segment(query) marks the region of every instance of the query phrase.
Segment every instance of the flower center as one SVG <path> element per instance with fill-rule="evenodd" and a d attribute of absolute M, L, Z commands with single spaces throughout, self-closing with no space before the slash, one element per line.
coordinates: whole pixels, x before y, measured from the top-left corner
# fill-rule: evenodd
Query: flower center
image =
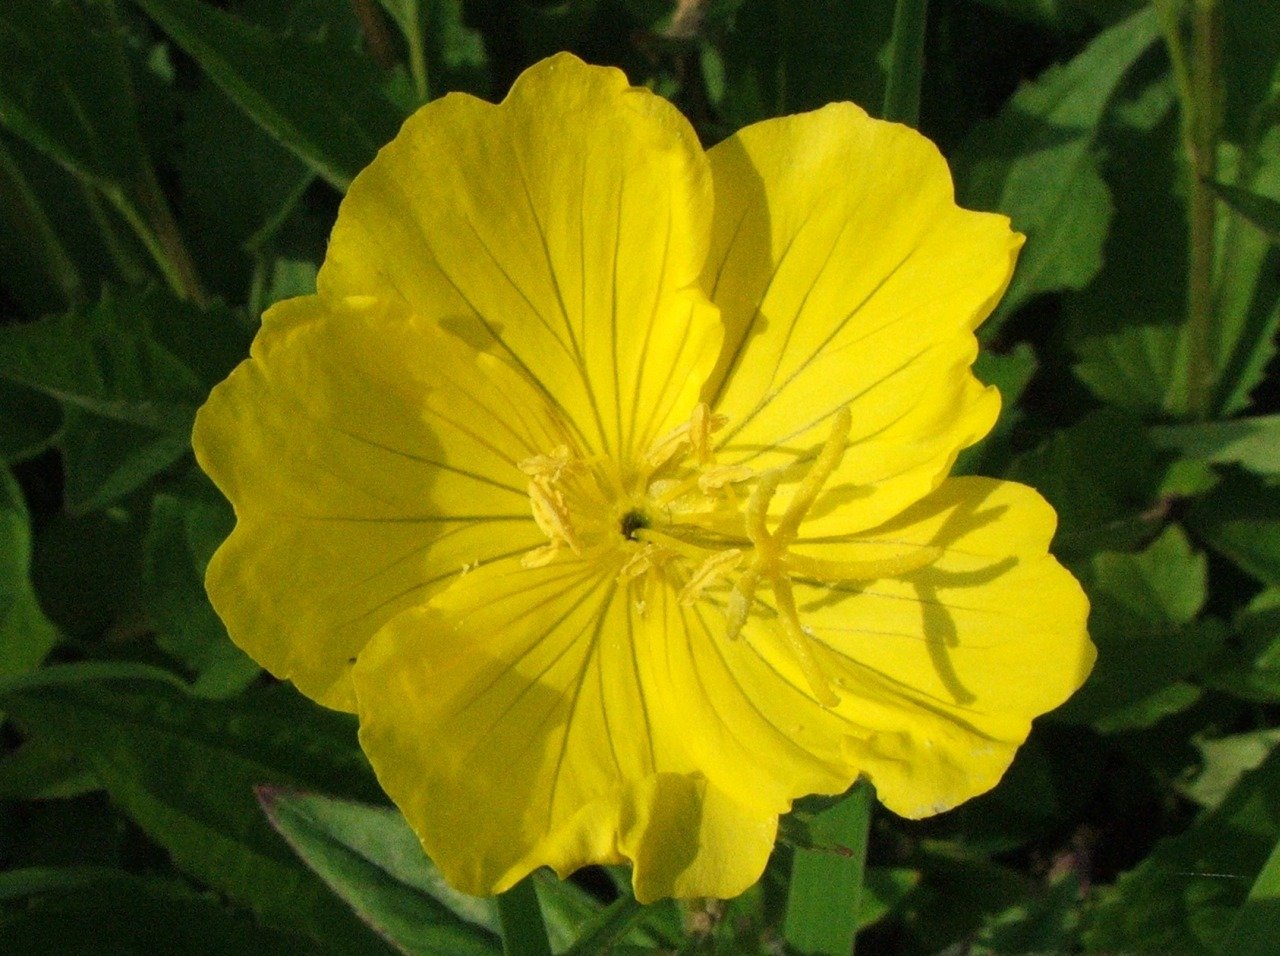
<path fill-rule="evenodd" d="M 825 582 L 830 586 L 874 580 L 925 567 L 937 559 L 941 550 L 931 546 L 910 547 L 886 560 L 829 561 L 793 552 L 804 520 L 842 460 L 848 444 L 851 417 L 847 406 L 834 413 L 828 438 L 808 455 L 799 456 L 789 467 L 758 471 L 744 465 L 718 463 L 712 437 L 727 421 L 700 402 L 687 421 L 656 442 L 625 478 L 617 462 L 585 459 L 566 445 L 518 464 L 529 478 L 530 510 L 549 543 L 525 556 L 525 566 L 541 566 L 567 553 L 611 567 L 622 585 L 639 587 L 636 607 L 644 614 L 650 589 L 662 582 L 676 589 L 683 605 L 705 601 L 722 607 L 728 640 L 736 640 L 753 614 L 772 620 L 817 700 L 829 707 L 839 703 L 831 681 L 814 651 L 812 634 L 801 624 L 792 587 L 793 579 Z M 786 474 L 793 477 L 799 465 L 800 476 L 786 506 L 771 520 L 771 508 Z M 772 608 L 755 598 L 762 586 L 772 590 Z"/>

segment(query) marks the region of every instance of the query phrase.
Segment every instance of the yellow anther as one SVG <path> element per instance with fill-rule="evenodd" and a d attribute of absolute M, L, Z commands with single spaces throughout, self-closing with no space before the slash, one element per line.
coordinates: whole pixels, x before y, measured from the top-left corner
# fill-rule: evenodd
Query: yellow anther
<path fill-rule="evenodd" d="M 670 549 L 653 543 L 644 543 L 639 549 L 635 550 L 619 569 L 616 579 L 619 583 L 624 584 L 645 574 L 655 567 L 670 559 L 675 554 Z"/>
<path fill-rule="evenodd" d="M 727 418 L 722 415 L 713 415 L 707 405 L 700 402 L 695 406 L 689 422 L 689 439 L 691 450 L 696 461 L 703 466 L 710 464 L 713 459 L 713 450 L 711 444 L 711 435 L 726 424 Z"/>
<path fill-rule="evenodd" d="M 539 478 L 551 482 L 559 481 L 566 470 L 577 470 L 582 464 L 575 459 L 568 445 L 560 445 L 547 454 L 540 454 L 526 458 L 518 462 L 517 466 L 523 473 L 532 478 Z"/>
<path fill-rule="evenodd" d="M 693 572 L 689 580 L 682 589 L 678 597 L 681 604 L 687 606 L 694 604 L 706 589 L 737 568 L 741 561 L 743 553 L 740 549 L 733 548 L 708 556 Z"/>
<path fill-rule="evenodd" d="M 527 552 L 521 559 L 521 567 L 528 569 L 543 567 L 550 563 L 560 553 L 560 544 L 552 543 Z"/>
<path fill-rule="evenodd" d="M 725 614 L 726 618 L 726 638 L 736 641 L 746 623 L 754 600 L 754 593 L 761 575 L 760 567 L 756 564 L 751 564 L 738 579 L 726 602 Z"/>
<path fill-rule="evenodd" d="M 694 409 L 689 420 L 676 427 L 655 442 L 644 456 L 644 461 L 652 473 L 668 463 L 686 444 L 692 449 L 695 459 L 703 465 L 711 461 L 710 436 L 729 421 L 726 416 L 711 413 L 706 403 L 699 403 Z"/>
<path fill-rule="evenodd" d="M 539 528 L 551 541 L 553 545 L 564 543 L 576 554 L 581 553 L 581 548 L 563 495 L 545 479 L 535 478 L 528 486 L 532 514 Z"/>
<path fill-rule="evenodd" d="M 723 465 L 713 467 L 707 470 L 700 475 L 697 483 L 700 490 L 705 494 L 721 489 L 727 485 L 744 481 L 754 477 L 755 472 L 747 466 L 741 465 Z"/>

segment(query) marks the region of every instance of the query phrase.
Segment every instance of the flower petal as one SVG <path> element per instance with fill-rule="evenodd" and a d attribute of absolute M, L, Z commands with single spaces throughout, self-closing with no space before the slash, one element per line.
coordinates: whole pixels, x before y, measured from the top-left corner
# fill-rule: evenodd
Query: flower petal
<path fill-rule="evenodd" d="M 872 120 L 860 108 L 846 103 L 750 126 L 710 151 L 716 200 L 712 245 L 703 281 L 725 318 L 727 347 L 703 395 L 730 421 L 719 437 L 721 461 L 768 469 L 823 441 L 838 407 L 850 405 L 854 425 L 847 454 L 830 487 L 846 484 L 841 527 L 846 531 L 875 526 L 926 494 L 942 480 L 959 450 L 984 436 L 998 415 L 998 395 L 981 387 L 968 371 L 977 351 L 972 331 L 993 307 L 1010 279 L 1021 237 L 1010 231 L 1007 218 L 958 209 L 946 164 L 930 142 L 905 126 Z"/>
<path fill-rule="evenodd" d="M 318 282 L 322 295 L 378 294 L 392 288 L 415 310 L 530 371 L 576 429 L 582 449 L 629 460 L 687 415 L 719 350 L 722 326 L 697 282 L 708 244 L 712 199 L 706 160 L 689 125 L 666 100 L 629 85 L 621 71 L 587 66 L 566 53 L 541 62 L 519 77 L 506 100 L 497 106 L 454 93 L 421 108 L 353 184 L 340 210 Z"/>
<path fill-rule="evenodd" d="M 758 878 L 772 849 L 777 815 L 755 801 L 739 801 L 708 782 L 686 756 L 682 737 L 695 732 L 645 678 L 647 650 L 637 639 L 633 602 L 625 590 L 584 562 L 568 561 L 530 570 L 505 560 L 468 575 L 430 604 L 393 618 L 362 652 L 355 667 L 362 744 L 382 783 L 423 841 L 424 848 L 454 886 L 477 895 L 501 892 L 541 864 L 566 875 L 584 864 L 632 862 L 636 897 L 736 895 Z"/>
<path fill-rule="evenodd" d="M 349 665 L 366 642 L 387 619 L 445 586 L 467 566 L 546 543 L 530 512 L 525 481 L 514 462 L 555 444 L 554 432 L 536 391 L 519 374 L 492 357 L 475 352 L 430 322 L 398 315 L 383 302 L 356 300 L 331 304 L 313 297 L 288 300 L 268 311 L 249 358 L 215 389 L 198 417 L 193 440 L 198 461 L 236 507 L 238 525 L 208 566 L 207 591 L 234 640 L 276 676 L 292 679 L 303 692 L 328 706 L 354 710 Z"/>
<path fill-rule="evenodd" d="M 855 587 L 794 581 L 794 595 L 811 650 L 842 700 L 831 710 L 820 706 L 777 625 L 775 608 L 765 585 L 758 591 L 756 608 L 738 640 L 725 640 L 723 619 L 710 604 L 695 608 L 688 642 L 671 646 L 667 673 L 693 727 L 685 745 L 710 781 L 734 796 L 747 791 L 781 802 L 808 793 L 842 793 L 862 772 L 870 776 L 884 805 L 913 818 L 946 810 L 994 786 L 1029 731 L 1031 719 L 1055 707 L 1080 686 L 1092 665 L 1094 650 L 1085 632 L 1087 603 L 1077 584 L 1045 550 L 1054 528 L 1053 512 L 1033 490 L 1013 483 L 965 478 L 950 480 L 902 516 L 856 540 L 807 541 L 808 555 L 831 561 L 863 561 L 930 544 L 941 552 L 929 568 Z"/>

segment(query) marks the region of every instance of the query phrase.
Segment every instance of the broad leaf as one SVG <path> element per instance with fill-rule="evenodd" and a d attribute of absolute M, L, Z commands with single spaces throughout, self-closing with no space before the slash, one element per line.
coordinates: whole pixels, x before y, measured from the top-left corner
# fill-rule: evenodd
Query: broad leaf
<path fill-rule="evenodd" d="M 1059 554 L 1079 555 L 1105 548 L 1120 550 L 1134 546 L 1156 528 L 1160 515 L 1153 509 L 1167 465 L 1166 457 L 1153 448 L 1140 423 L 1124 414 L 1106 409 L 1090 414 L 1067 429 L 1056 432 L 1038 446 L 1016 458 L 1004 476 L 1034 486 L 1048 499 L 1059 515 L 1059 528 L 1053 544 Z"/>
<path fill-rule="evenodd" d="M 393 135 L 403 117 L 382 91 L 374 63 L 339 43 L 277 35 L 199 0 L 134 0 L 208 75 L 247 115 L 334 187 L 343 190 Z"/>
<path fill-rule="evenodd" d="M 1164 841 L 1136 868 L 1120 877 L 1115 886 L 1102 896 L 1085 934 L 1086 947 L 1093 951 L 1140 951 L 1170 953 L 1204 953 L 1217 951 L 1252 883 L 1264 865 L 1280 833 L 1280 751 L 1275 751 L 1258 769 L 1245 775 L 1220 806 L 1202 817 L 1184 834 Z"/>
<path fill-rule="evenodd" d="M 1158 35 L 1158 21 L 1150 8 L 1101 33 L 1078 57 L 1019 90 L 995 120 L 977 126 L 960 153 L 957 176 L 962 204 L 1006 213 L 1028 238 L 1012 282 L 985 334 L 992 335 L 1002 319 L 1038 293 L 1083 287 L 1099 272 L 1112 209 L 1109 192 L 1097 168 L 1097 137 L 1107 106 L 1135 62 L 1153 45 Z"/>
<path fill-rule="evenodd" d="M 37 667 L 58 640 L 57 631 L 44 615 L 31 582 L 31 540 L 28 514 L 20 487 L 4 465 L 0 462 L 0 679 L 25 673 Z"/>
<path fill-rule="evenodd" d="M 66 404 L 103 417 L 174 435 L 188 436 L 196 409 L 203 401 L 210 387 L 228 373 L 245 351 L 248 332 L 226 307 L 199 308 L 179 303 L 159 291 L 108 293 L 96 304 L 32 322 L 0 328 L 0 377 L 46 393 Z"/>
<path fill-rule="evenodd" d="M 0 918 L 0 933 L 7 956 L 43 956 L 50 953 L 233 953 L 248 956 L 277 956 L 284 953 L 315 953 L 323 951 L 304 937 L 278 932 L 255 925 L 245 914 L 233 913 L 215 900 L 196 893 L 179 881 L 140 877 L 118 869 L 79 867 L 26 869 L 0 873 L 0 898 L 23 901 L 23 908 L 4 911 Z"/>
<path fill-rule="evenodd" d="M 38 454 L 52 442 L 62 425 L 62 410 L 57 401 L 34 390 L 0 379 L 0 462 L 17 462 Z"/>
<path fill-rule="evenodd" d="M 108 190 L 123 190 L 131 184 L 139 169 L 139 159 L 144 155 L 127 67 L 111 16 L 112 4 L 96 0 L 79 3 L 68 0 L 5 0 L 0 11 L 0 122 L 60 165 Z"/>
<path fill-rule="evenodd" d="M 1211 546 L 1247 572 L 1268 585 L 1280 585 L 1280 486 L 1267 484 L 1250 476 L 1241 474 L 1232 476 L 1196 503 L 1187 517 L 1190 528 Z"/>
<path fill-rule="evenodd" d="M 1225 629 L 1208 622 L 1192 625 L 1207 595 L 1207 570 L 1204 555 L 1193 553 L 1184 534 L 1173 525 L 1140 554 L 1105 553 L 1094 556 L 1088 590 L 1092 602 L 1089 631 L 1098 648 L 1098 661 L 1086 686 L 1054 714 L 1057 719 L 1088 723 L 1104 733 L 1145 727 L 1194 703 L 1201 696 L 1198 688 L 1184 681 L 1210 660 L 1225 638 Z"/>
<path fill-rule="evenodd" d="M 1151 440 L 1157 447 L 1172 450 L 1184 456 L 1218 464 L 1236 464 L 1259 475 L 1280 475 L 1280 414 L 1251 418 L 1155 427 L 1150 430 Z"/>
<path fill-rule="evenodd" d="M 320 711 L 283 687 L 243 696 L 234 703 L 201 701 L 156 683 L 52 686 L 6 697 L 6 705 L 28 733 L 52 737 L 91 766 L 114 800 L 186 872 L 257 913 L 266 924 L 299 933 L 343 952 L 381 952 L 375 938 L 292 854 L 262 817 L 252 791 L 256 785 L 319 786 L 333 792 L 369 797 L 378 791 L 356 742 L 354 722 L 347 716 Z"/>
<path fill-rule="evenodd" d="M 143 588 L 147 611 L 158 631 L 157 644 L 196 675 L 194 692 L 213 697 L 226 697 L 241 691 L 261 673 L 259 666 L 234 644 L 210 604 L 203 585 L 205 570 L 212 553 L 231 530 L 235 520 L 228 505 L 217 494 L 201 493 L 202 485 L 191 481 L 176 494 L 162 493 L 153 498 L 150 522 L 144 544 Z"/>
<path fill-rule="evenodd" d="M 497 953 L 501 951 L 496 914 L 492 901 L 464 896 L 450 888 L 425 856 L 418 841 L 395 808 L 360 805 L 313 795 L 264 788 L 259 795 L 270 821 L 299 855 L 360 917 L 403 952 L 431 956 Z"/>

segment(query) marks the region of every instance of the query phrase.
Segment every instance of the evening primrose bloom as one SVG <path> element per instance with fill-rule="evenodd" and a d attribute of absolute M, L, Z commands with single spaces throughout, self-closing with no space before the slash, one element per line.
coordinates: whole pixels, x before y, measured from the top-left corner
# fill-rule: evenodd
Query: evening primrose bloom
<path fill-rule="evenodd" d="M 992 428 L 999 397 L 971 375 L 976 328 L 1006 288 L 1021 240 L 1003 217 L 958 209 L 945 163 L 926 138 L 844 104 L 751 126 L 705 153 L 675 108 L 622 76 L 561 54 L 526 71 L 500 106 L 453 94 L 421 108 L 353 184 L 341 207 L 315 294 L 270 308 L 250 354 L 200 411 L 194 436 L 198 460 L 236 507 L 237 527 L 209 565 L 208 592 L 237 644 L 323 705 L 359 714 L 361 742 L 382 783 L 451 883 L 472 894 L 499 893 L 542 864 L 566 874 L 587 863 L 630 863 L 637 898 L 737 895 L 761 875 L 780 817 L 800 795 L 840 793 L 865 774 L 888 809 L 911 818 L 939 813 L 995 785 L 1035 718 L 1075 691 L 1093 663 L 1080 587 L 1047 553 L 1056 517 L 1035 491 L 1011 482 L 947 476 L 957 454 Z"/>

